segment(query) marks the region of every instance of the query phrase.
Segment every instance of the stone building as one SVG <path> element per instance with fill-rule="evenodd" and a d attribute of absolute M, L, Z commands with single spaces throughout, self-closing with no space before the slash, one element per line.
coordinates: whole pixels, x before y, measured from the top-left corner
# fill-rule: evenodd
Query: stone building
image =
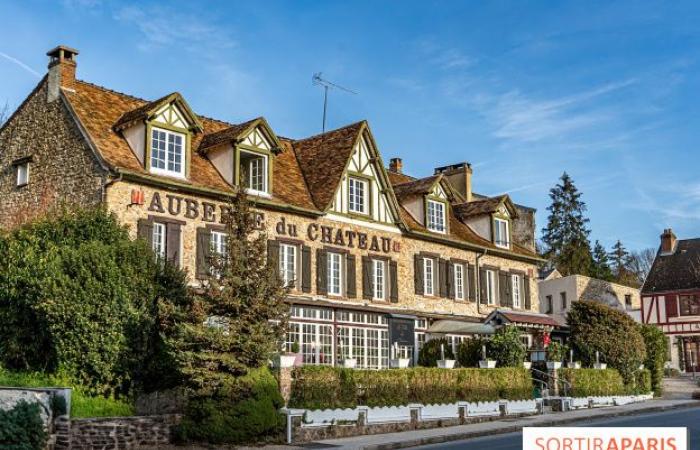
<path fill-rule="evenodd" d="M 279 137 L 263 117 L 235 125 L 196 114 L 179 93 L 171 93 L 151 102 L 76 79 L 76 50 L 62 46 L 49 51 L 49 72 L 0 130 L 0 226 L 8 228 L 24 223 L 61 202 L 106 206 L 129 229 L 132 236 L 145 239 L 159 256 L 172 260 L 188 272 L 192 287 L 207 273 L 207 256 L 213 251 L 225 251 L 221 223 L 227 199 L 240 187 L 255 200 L 261 229 L 269 238 L 269 251 L 292 290 L 287 300 L 291 307 L 287 347 L 298 341 L 306 363 L 336 364 L 346 357 L 357 359 L 359 367 L 387 368 L 391 346 L 413 355 L 430 335 L 446 336 L 455 344 L 475 333 L 467 324 L 480 324 L 494 309 L 515 310 L 539 317 L 534 239 L 534 210 L 514 204 L 508 196 L 485 197 L 472 192 L 472 168 L 466 163 L 436 168 L 432 176 L 418 179 L 403 173 L 401 160 L 394 157 L 386 168 L 366 120 L 315 136 L 295 140 Z"/>

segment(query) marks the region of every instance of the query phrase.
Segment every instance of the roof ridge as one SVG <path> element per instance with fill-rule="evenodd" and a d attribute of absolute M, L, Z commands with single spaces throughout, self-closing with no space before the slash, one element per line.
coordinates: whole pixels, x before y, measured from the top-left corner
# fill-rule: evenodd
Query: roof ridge
<path fill-rule="evenodd" d="M 403 182 L 393 185 L 394 188 L 407 184 L 418 182 L 426 180 L 430 178 L 438 177 L 441 174 L 434 174 L 426 177 L 420 178 L 410 177 L 414 179 L 407 181 Z"/>
<path fill-rule="evenodd" d="M 304 141 L 316 138 L 333 133 L 347 129 L 361 124 L 367 120 L 363 119 L 362 120 L 331 130 L 306 137 L 299 139 L 290 139 L 296 142 Z"/>

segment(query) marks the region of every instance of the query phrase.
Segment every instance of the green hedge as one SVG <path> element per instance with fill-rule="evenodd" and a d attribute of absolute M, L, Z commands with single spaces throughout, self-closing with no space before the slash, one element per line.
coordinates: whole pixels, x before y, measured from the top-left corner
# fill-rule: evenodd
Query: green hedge
<path fill-rule="evenodd" d="M 644 362 L 645 367 L 650 371 L 650 378 L 651 388 L 657 396 L 661 396 L 663 389 L 663 384 L 662 380 L 664 375 L 664 367 L 667 356 L 668 349 L 666 337 L 659 327 L 652 325 L 640 325 L 640 331 L 645 342 L 646 352 L 646 358 Z"/>
<path fill-rule="evenodd" d="M 10 450 L 43 450 L 47 439 L 47 435 L 44 429 L 43 423 L 40 416 L 40 405 L 37 403 L 29 403 L 22 400 L 11 411 L 0 410 L 0 448 Z"/>
<path fill-rule="evenodd" d="M 311 409 L 350 408 L 360 405 L 367 406 L 395 406 L 413 403 L 434 404 L 461 401 L 482 401 L 502 399 L 532 399 L 532 384 L 529 371 L 522 368 L 465 369 L 412 368 L 377 371 L 348 369 L 318 366 L 304 366 L 294 369 L 290 407 Z"/>
<path fill-rule="evenodd" d="M 569 395 L 576 397 L 618 395 L 635 394 L 645 394 L 651 392 L 651 376 L 649 370 L 642 370 L 637 372 L 634 377 L 634 382 L 627 385 L 624 382 L 622 377 L 618 371 L 614 369 L 596 370 L 598 369 L 576 369 L 564 368 L 559 370 L 559 378 L 571 384 L 571 390 Z"/>

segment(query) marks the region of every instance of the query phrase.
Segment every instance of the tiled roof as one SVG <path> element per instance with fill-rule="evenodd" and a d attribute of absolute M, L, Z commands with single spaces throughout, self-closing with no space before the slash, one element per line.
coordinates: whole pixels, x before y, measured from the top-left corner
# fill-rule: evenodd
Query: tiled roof
<path fill-rule="evenodd" d="M 247 130 L 250 126 L 252 124 L 261 118 L 257 118 L 239 124 L 235 124 L 215 132 L 207 134 L 203 137 L 199 147 L 199 152 L 219 145 L 225 143 L 233 141 L 239 138 L 243 132 Z"/>
<path fill-rule="evenodd" d="M 511 322 L 528 324 L 553 326 L 556 327 L 562 325 L 552 317 L 547 315 L 534 313 L 526 313 L 498 310 L 498 313 Z"/>
<path fill-rule="evenodd" d="M 391 170 L 387 169 L 386 171 L 389 180 L 392 185 L 396 185 L 416 180 L 416 178 L 410 176 L 402 173 L 395 172 Z"/>
<path fill-rule="evenodd" d="M 462 217 L 469 217 L 486 214 L 490 214 L 496 212 L 499 206 L 506 196 L 502 195 L 503 196 L 492 197 L 454 205 L 455 212 Z"/>
<path fill-rule="evenodd" d="M 435 183 L 441 176 L 439 175 L 434 175 L 428 177 L 401 183 L 393 186 L 395 194 L 398 198 L 404 198 L 416 195 L 423 195 L 428 194 Z"/>
<path fill-rule="evenodd" d="M 676 244 L 676 248 L 673 254 L 663 255 L 658 253 L 642 288 L 642 293 L 649 293 L 693 289 L 700 289 L 700 239 L 690 239 L 688 240 L 678 240 Z"/>

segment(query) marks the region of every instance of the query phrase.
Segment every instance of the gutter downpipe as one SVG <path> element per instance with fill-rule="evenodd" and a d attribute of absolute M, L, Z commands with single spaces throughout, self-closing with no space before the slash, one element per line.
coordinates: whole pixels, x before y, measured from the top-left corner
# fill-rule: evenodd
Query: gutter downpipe
<path fill-rule="evenodd" d="M 110 178 L 109 176 L 105 177 L 106 179 L 102 184 L 102 194 L 101 192 L 102 198 L 102 203 L 106 205 L 106 191 L 109 186 L 118 182 L 122 181 L 123 177 L 122 173 L 117 171 L 117 176 L 115 177 Z"/>
<path fill-rule="evenodd" d="M 481 282 L 479 274 L 480 273 L 479 268 L 480 267 L 479 263 L 480 259 L 488 253 L 488 249 L 485 248 L 482 253 L 477 255 L 476 260 L 475 275 L 476 281 L 477 313 L 481 315 L 480 306 L 481 297 L 480 290 L 480 284 Z"/>

